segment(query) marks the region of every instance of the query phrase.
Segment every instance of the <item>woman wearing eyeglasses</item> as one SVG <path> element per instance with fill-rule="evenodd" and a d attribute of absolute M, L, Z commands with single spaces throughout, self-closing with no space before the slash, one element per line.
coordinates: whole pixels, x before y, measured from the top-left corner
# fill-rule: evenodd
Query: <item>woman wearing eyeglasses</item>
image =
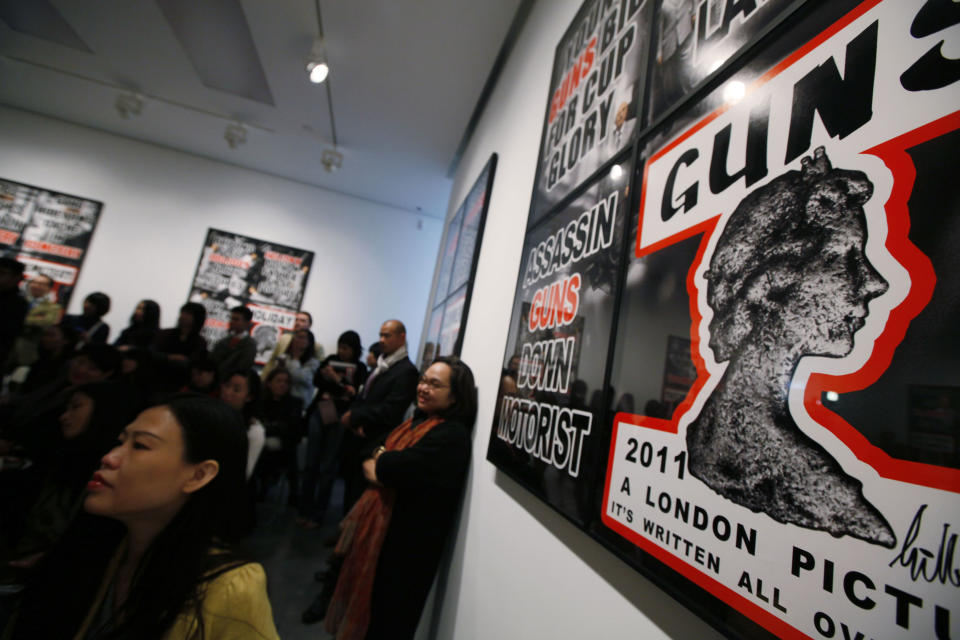
<path fill-rule="evenodd" d="M 440 561 L 440 557 L 455 518 L 470 458 L 471 432 L 476 413 L 476 390 L 471 369 L 456 357 L 440 357 L 426 370 L 417 387 L 417 410 L 412 418 L 393 430 L 362 464 L 369 487 L 341 524 L 341 535 L 334 553 L 342 562 L 334 589 L 332 580 L 304 616 L 304 622 L 315 622 L 326 616 L 326 629 L 339 640 L 367 638 L 412 639 Z"/>

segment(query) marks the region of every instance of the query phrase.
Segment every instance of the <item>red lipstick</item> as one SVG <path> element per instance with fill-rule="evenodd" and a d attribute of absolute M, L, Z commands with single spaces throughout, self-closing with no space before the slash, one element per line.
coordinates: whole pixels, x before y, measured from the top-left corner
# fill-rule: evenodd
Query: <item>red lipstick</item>
<path fill-rule="evenodd" d="M 113 486 L 104 479 L 100 473 L 96 471 L 93 475 L 91 479 L 86 486 L 87 490 L 97 490 L 106 488 L 110 488 Z"/>

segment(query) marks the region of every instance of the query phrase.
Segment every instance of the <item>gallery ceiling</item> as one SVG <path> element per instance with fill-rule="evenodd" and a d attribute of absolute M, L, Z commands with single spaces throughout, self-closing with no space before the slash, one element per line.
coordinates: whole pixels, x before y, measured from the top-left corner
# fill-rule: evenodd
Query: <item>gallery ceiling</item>
<path fill-rule="evenodd" d="M 445 214 L 451 184 L 450 169 L 469 122 L 520 5 L 522 0 L 394 0 L 320 1 L 325 50 L 331 71 L 326 84 L 310 84 L 304 67 L 319 29 L 315 0 L 0 0 L 0 103 L 98 129 L 440 218 Z M 341 169 L 327 172 L 322 161 L 324 150 L 336 150 L 343 157 Z M 235 134 L 246 139 L 232 147 L 225 138 L 230 125 L 243 127 Z"/>

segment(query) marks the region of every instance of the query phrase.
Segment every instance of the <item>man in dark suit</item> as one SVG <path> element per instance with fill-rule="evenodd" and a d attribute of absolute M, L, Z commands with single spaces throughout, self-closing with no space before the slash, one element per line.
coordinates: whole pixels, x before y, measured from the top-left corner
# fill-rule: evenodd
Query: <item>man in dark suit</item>
<path fill-rule="evenodd" d="M 366 485 L 360 465 L 362 453 L 400 424 L 407 409 L 415 397 L 419 373 L 407 355 L 405 326 L 398 320 L 387 320 L 381 327 L 379 340 L 382 350 L 376 367 L 368 378 L 365 385 L 341 420 L 346 432 L 341 456 L 345 479 L 344 510 L 348 511 L 360 496 Z"/>
<path fill-rule="evenodd" d="M 226 382 L 226 376 L 237 371 L 246 371 L 253 367 L 256 354 L 256 344 L 250 335 L 250 326 L 252 319 L 252 311 L 245 306 L 238 306 L 230 310 L 229 333 L 215 344 L 210 355 L 217 367 L 220 383 Z"/>

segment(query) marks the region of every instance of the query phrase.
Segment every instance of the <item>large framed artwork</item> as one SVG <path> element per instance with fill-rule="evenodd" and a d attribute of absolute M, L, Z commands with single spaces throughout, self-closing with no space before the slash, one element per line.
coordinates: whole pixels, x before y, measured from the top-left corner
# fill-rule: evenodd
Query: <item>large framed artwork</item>
<path fill-rule="evenodd" d="M 247 305 L 253 313 L 251 335 L 257 343 L 256 364 L 265 364 L 283 332 L 292 330 L 296 314 L 301 305 L 313 259 L 313 252 L 253 238 L 232 232 L 210 228 L 207 234 L 191 287 L 190 301 L 203 304 L 208 314 L 202 333 L 211 345 L 227 334 L 230 308 Z"/>
<path fill-rule="evenodd" d="M 446 229 L 441 247 L 434 287 L 429 304 L 419 361 L 421 370 L 425 369 L 436 357 L 443 355 L 459 355 L 470 304 L 474 276 L 479 255 L 498 156 L 493 153 L 464 200 L 457 209 Z"/>
<path fill-rule="evenodd" d="M 722 72 L 724 65 L 742 51 L 752 45 L 803 4 L 805 0 L 777 0 L 733 2 L 726 0 L 662 0 L 657 12 L 655 45 L 651 60 L 648 122 L 658 120 L 695 91 L 713 74 Z"/>
<path fill-rule="evenodd" d="M 954 151 L 960 143 L 960 17 L 951 1 L 850 0 L 790 6 L 791 14 L 637 139 L 623 259 L 617 264 L 609 317 L 592 353 L 578 351 L 568 378 L 578 380 L 585 361 L 603 392 L 578 427 L 574 397 L 558 398 L 547 412 L 528 372 L 555 382 L 562 351 L 515 347 L 522 323 L 511 333 L 503 362 L 517 361 L 517 375 L 503 377 L 487 458 L 728 636 L 755 638 L 951 638 L 960 636 L 960 457 L 957 452 L 960 330 L 955 318 L 960 298 L 960 193 Z M 528 231 L 528 244 L 549 233 L 560 208 Z M 542 286 L 561 288 L 569 273 L 558 268 Z M 513 312 L 529 301 L 523 269 Z M 556 463 L 569 461 L 575 448 L 582 453 L 576 475 Z M 592 210 L 582 201 L 568 216 Z"/>
<path fill-rule="evenodd" d="M 24 280 L 40 274 L 50 277 L 54 284 L 51 294 L 63 308 L 67 308 L 103 207 L 101 202 L 12 181 L 0 179 L 0 252 L 15 258 L 25 265 Z"/>
<path fill-rule="evenodd" d="M 539 155 L 538 167 L 527 225 L 534 225 L 615 156 L 631 145 L 639 128 L 653 7 L 653 0 L 613 2 L 601 0 L 589 0 L 584 3 L 556 48 Z"/>

